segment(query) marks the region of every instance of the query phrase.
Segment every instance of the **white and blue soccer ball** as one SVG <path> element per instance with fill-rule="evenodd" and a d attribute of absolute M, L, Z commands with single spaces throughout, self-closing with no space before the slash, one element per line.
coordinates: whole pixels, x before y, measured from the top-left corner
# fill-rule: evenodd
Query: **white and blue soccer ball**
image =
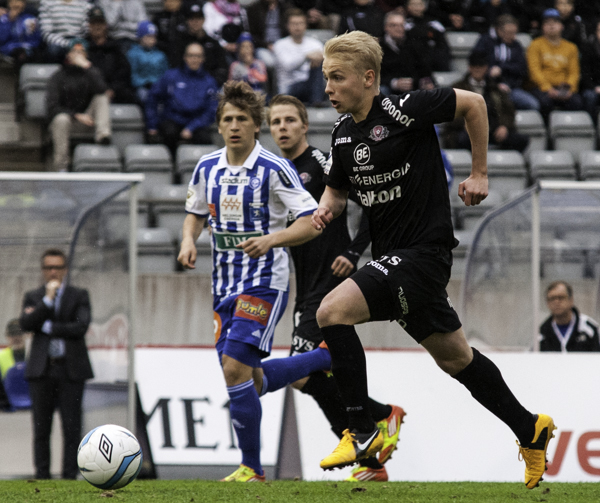
<path fill-rule="evenodd" d="M 91 430 L 83 439 L 78 447 L 77 461 L 80 472 L 89 483 L 101 489 L 117 489 L 126 486 L 136 478 L 142 468 L 142 453 L 140 445 L 135 436 L 126 428 L 112 424 L 107 424 Z"/>

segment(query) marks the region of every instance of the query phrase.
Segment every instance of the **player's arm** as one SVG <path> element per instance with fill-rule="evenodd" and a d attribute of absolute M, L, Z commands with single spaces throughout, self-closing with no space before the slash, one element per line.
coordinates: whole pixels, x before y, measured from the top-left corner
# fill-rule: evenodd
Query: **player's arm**
<path fill-rule="evenodd" d="M 365 250 L 371 242 L 367 215 L 361 207 L 361 218 L 358 230 L 354 238 L 345 251 L 335 259 L 331 267 L 333 275 L 339 277 L 347 277 L 354 271 L 359 260 Z"/>
<path fill-rule="evenodd" d="M 480 94 L 459 89 L 454 89 L 456 96 L 456 109 L 455 118 L 462 117 L 465 121 L 465 126 L 471 142 L 472 154 L 472 168 L 470 176 L 459 184 L 458 194 L 467 206 L 479 204 L 488 194 L 487 163 L 487 148 L 489 137 L 489 129 L 486 102 Z"/>
<path fill-rule="evenodd" d="M 348 191 L 343 189 L 335 189 L 327 185 L 319 202 L 319 206 L 312 216 L 311 222 L 313 227 L 318 230 L 323 230 L 330 222 L 341 214 L 346 205 L 348 195 Z"/>
<path fill-rule="evenodd" d="M 311 224 L 311 215 L 306 215 L 298 218 L 287 228 L 262 236 L 250 238 L 236 246 L 242 249 L 252 258 L 257 258 L 267 253 L 270 249 L 278 247 L 298 246 L 317 237 L 322 232 L 315 229 Z"/>
<path fill-rule="evenodd" d="M 202 231 L 206 219 L 195 214 L 189 213 L 184 219 L 182 235 L 183 235 L 180 251 L 178 257 L 178 261 L 187 269 L 194 269 L 197 255 L 196 242 Z"/>

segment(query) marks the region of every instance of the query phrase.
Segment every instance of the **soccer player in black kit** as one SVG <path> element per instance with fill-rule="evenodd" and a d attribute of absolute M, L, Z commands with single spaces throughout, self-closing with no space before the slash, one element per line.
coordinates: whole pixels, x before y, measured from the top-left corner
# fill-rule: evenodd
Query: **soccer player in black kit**
<path fill-rule="evenodd" d="M 456 245 L 451 221 L 449 198 L 441 155 L 433 124 L 464 118 L 472 147 L 472 172 L 459 186 L 459 195 L 467 206 L 479 204 L 488 194 L 487 167 L 488 122 L 485 101 L 478 94 L 451 88 L 442 88 L 430 91 L 412 91 L 402 95 L 383 96 L 378 93 L 382 51 L 376 39 L 362 32 L 354 31 L 329 40 L 325 45 L 323 69 L 328 97 L 334 108 L 343 115 L 334 126 L 326 189 L 312 218 L 314 228 L 325 229 L 344 209 L 349 189 L 353 187 L 368 215 L 374 259 L 329 293 L 318 308 L 317 320 L 332 357 L 332 370 L 349 416 L 348 426 L 338 447 L 320 463 L 324 470 L 352 464 L 381 450 L 382 437 L 369 411 L 365 355 L 353 325 L 369 321 L 395 320 L 430 353 L 439 367 L 466 387 L 475 399 L 510 427 L 518 439 L 520 457 L 525 460 L 525 485 L 531 489 L 538 485 L 546 468 L 546 451 L 555 426 L 551 416 L 531 413 L 523 407 L 509 389 L 496 365 L 468 344 L 459 319 L 446 293 L 452 262 L 452 250 Z"/>
<path fill-rule="evenodd" d="M 316 318 L 316 312 L 322 299 L 356 269 L 356 264 L 370 241 L 366 218 L 361 219 L 361 227 L 353 241 L 349 235 L 345 208 L 341 215 L 319 237 L 302 245 L 290 248 L 296 273 L 296 297 L 294 309 L 294 330 L 291 351 L 291 356 L 316 349 L 323 340 Z M 267 117 L 272 136 L 279 147 L 283 156 L 293 162 L 306 188 L 317 201 L 325 190 L 325 169 L 327 158 L 319 149 L 309 146 L 306 136 L 309 125 L 306 108 L 298 98 L 287 95 L 277 95 L 270 101 Z M 387 471 L 383 465 L 389 459 L 397 444 L 401 425 L 405 413 L 402 408 L 394 405 L 385 405 L 369 398 L 369 406 L 372 416 L 383 434 L 384 445 L 377 458 L 373 456 L 359 461 L 359 466 L 352 471 L 348 481 L 388 481 Z M 322 372 L 315 372 L 293 384 L 295 388 L 313 397 L 323 411 L 336 435 L 342 439 L 348 418 L 334 379 Z"/>

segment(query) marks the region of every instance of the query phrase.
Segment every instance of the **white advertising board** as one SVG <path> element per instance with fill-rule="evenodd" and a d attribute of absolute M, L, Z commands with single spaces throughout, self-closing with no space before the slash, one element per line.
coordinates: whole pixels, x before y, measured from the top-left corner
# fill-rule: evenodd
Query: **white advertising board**
<path fill-rule="evenodd" d="M 381 402 L 399 404 L 407 413 L 401 432 L 398 449 L 386 466 L 391 481 L 523 481 L 525 462 L 519 462 L 515 436 L 507 426 L 476 402 L 462 385 L 438 369 L 431 357 L 423 352 L 381 351 L 367 351 L 368 372 L 370 396 Z M 558 428 L 547 452 L 550 465 L 544 480 L 562 482 L 600 482 L 600 404 L 598 398 L 600 383 L 600 354 L 578 354 L 488 353 L 488 357 L 496 363 L 514 394 L 528 410 L 552 415 Z M 313 399 L 300 393 L 294 393 L 304 480 L 341 480 L 349 475 L 350 469 L 323 472 L 318 463 L 336 447 L 337 440 Z"/>
<path fill-rule="evenodd" d="M 160 465 L 239 465 L 241 457 L 227 407 L 228 397 L 225 383 L 215 350 L 190 348 L 182 349 L 160 348 L 138 348 L 135 355 L 136 379 L 139 387 L 143 411 L 151 416 L 147 426 L 154 462 Z M 283 390 L 262 397 L 261 458 L 263 465 L 271 466 L 276 464 L 280 439 L 284 394 Z M 272 353 L 273 357 L 285 357 L 289 352 L 279 350 Z"/>

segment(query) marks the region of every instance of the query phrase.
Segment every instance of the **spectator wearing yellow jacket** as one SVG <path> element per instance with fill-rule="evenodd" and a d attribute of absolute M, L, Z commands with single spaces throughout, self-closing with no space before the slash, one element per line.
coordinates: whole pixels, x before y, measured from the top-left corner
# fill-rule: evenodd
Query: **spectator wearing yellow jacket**
<path fill-rule="evenodd" d="M 533 40 L 527 51 L 527 57 L 530 79 L 533 85 L 532 94 L 539 100 L 542 114 L 546 120 L 550 112 L 555 108 L 559 108 L 567 110 L 581 110 L 583 106 L 583 100 L 578 92 L 580 76 L 579 53 L 577 46 L 562 37 L 563 27 L 559 12 L 555 9 L 546 9 L 542 16 L 542 36 Z"/>

